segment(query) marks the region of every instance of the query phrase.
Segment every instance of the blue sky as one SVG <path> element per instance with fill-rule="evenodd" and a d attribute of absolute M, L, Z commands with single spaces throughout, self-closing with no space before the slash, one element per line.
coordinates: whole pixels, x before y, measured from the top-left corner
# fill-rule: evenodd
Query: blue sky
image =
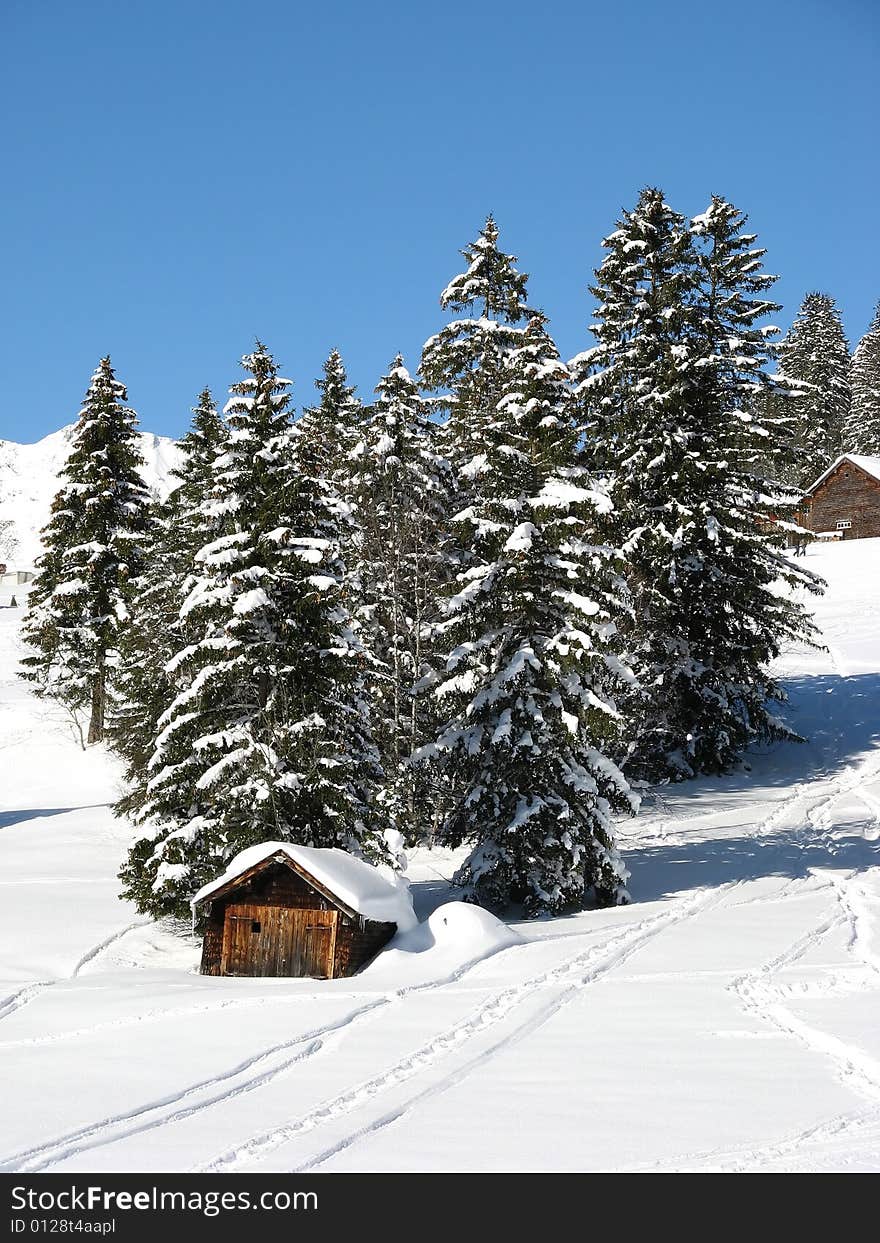
<path fill-rule="evenodd" d="M 566 357 L 587 347 L 591 302 L 585 288 L 601 255 L 600 241 L 645 183 L 660 185 L 675 208 L 694 215 L 718 192 L 748 212 L 778 281 L 779 324 L 788 326 L 805 291 L 818 288 L 837 298 L 851 342 L 864 332 L 880 294 L 877 230 L 880 177 L 877 142 L 880 5 L 871 0 L 742 0 L 738 3 L 565 0 L 503 4 L 270 0 L 135 0 L 131 3 L 4 0 L 0 6 L 0 114 L 4 118 L 0 221 L 4 274 L 0 330 L 0 438 L 32 441 L 73 419 L 97 358 L 109 352 L 145 429 L 179 436 L 199 389 L 207 382 L 221 400 L 239 374 L 237 360 L 259 334 L 295 381 L 296 404 L 309 403 L 324 357 L 337 346 L 364 397 L 398 349 L 415 370 L 422 341 L 443 323 L 437 294 L 459 267 L 458 249 L 476 234 L 489 210 L 497 216 L 504 245 L 530 274 L 531 300 L 546 311 Z"/>

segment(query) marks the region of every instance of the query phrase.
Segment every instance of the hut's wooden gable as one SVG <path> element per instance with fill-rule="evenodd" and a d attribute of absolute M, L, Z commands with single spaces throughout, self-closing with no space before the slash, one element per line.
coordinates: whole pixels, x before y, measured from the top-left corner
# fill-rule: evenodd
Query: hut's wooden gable
<path fill-rule="evenodd" d="M 839 532 L 842 539 L 880 537 L 880 480 L 845 456 L 807 493 L 802 504 L 803 525 L 815 533 Z"/>
<path fill-rule="evenodd" d="M 284 855 L 262 861 L 211 894 L 204 935 L 201 972 L 208 975 L 341 977 L 353 974 L 380 950 L 395 933 L 397 924 L 366 920 Z"/>

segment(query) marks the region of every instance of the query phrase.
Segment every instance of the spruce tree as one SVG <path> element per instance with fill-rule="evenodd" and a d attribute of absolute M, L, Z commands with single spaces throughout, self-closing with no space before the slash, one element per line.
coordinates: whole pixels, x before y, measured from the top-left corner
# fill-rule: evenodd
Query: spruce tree
<path fill-rule="evenodd" d="M 341 499 L 346 500 L 352 493 L 352 477 L 357 467 L 357 454 L 362 441 L 366 413 L 353 385 L 349 384 L 341 353 L 333 348 L 323 366 L 323 378 L 314 381 L 320 395 L 319 403 L 304 410 L 298 424 L 300 457 L 307 461 L 311 472 L 333 484 Z"/>
<path fill-rule="evenodd" d="M 527 302 L 527 275 L 517 270 L 517 257 L 500 249 L 498 226 L 490 214 L 477 239 L 460 252 L 466 262 L 465 270 L 455 275 L 440 294 L 440 306 L 454 317 L 423 346 L 419 372 L 433 411 L 444 420 L 438 442 L 451 467 L 452 491 L 450 514 L 462 509 L 481 495 L 481 477 L 486 468 L 485 448 L 487 429 L 495 423 L 497 404 L 503 392 L 507 359 L 522 342 L 532 312 Z M 472 556 L 469 527 L 452 527 L 444 546 L 446 564 L 441 577 L 451 581 Z M 445 807 L 455 802 L 457 796 L 454 766 L 444 765 L 441 776 L 443 788 L 435 790 L 435 815 L 442 819 Z"/>
<path fill-rule="evenodd" d="M 688 645 L 688 602 L 681 597 L 682 574 L 689 564 L 689 550 L 681 536 L 697 471 L 687 455 L 693 440 L 695 377 L 690 368 L 690 341 L 697 334 L 699 273 L 693 239 L 684 217 L 673 211 L 658 188 L 646 188 L 632 211 L 624 212 L 615 229 L 602 243 L 607 253 L 591 290 L 597 304 L 592 330 L 597 344 L 571 361 L 584 458 L 591 470 L 602 479 L 611 503 L 600 525 L 605 542 L 624 553 L 631 614 L 620 626 L 637 679 L 622 699 L 628 725 L 626 772 L 635 779 L 689 776 L 694 771 L 687 759 L 689 683 L 695 668 Z"/>
<path fill-rule="evenodd" d="M 685 219 L 669 207 L 659 189 L 646 188 L 633 211 L 624 213 L 616 228 L 602 243 L 607 253 L 590 291 L 598 303 L 593 328 L 597 344 L 571 361 L 586 459 L 593 469 L 605 473 L 614 470 L 616 520 L 606 525 L 625 535 L 629 515 L 644 493 L 645 509 L 659 513 L 665 503 L 667 456 L 653 453 L 659 442 L 669 454 L 675 450 L 676 415 L 685 405 L 689 384 L 684 352 L 695 321 L 694 301 L 698 277 L 692 240 Z"/>
<path fill-rule="evenodd" d="M 17 546 L 17 541 L 15 537 L 13 524 L 11 520 L 0 519 L 0 557 L 6 558 L 11 556 L 14 552 Z"/>
<path fill-rule="evenodd" d="M 118 695 L 109 733 L 112 745 L 126 760 L 128 791 L 117 806 L 117 814 L 130 815 L 147 799 L 147 765 L 153 750 L 159 718 L 174 697 L 173 684 L 165 668 L 186 642 L 186 629 L 180 618 L 180 609 L 190 587 L 195 567 L 194 559 L 209 533 L 201 508 L 213 485 L 215 461 L 226 441 L 227 430 L 207 387 L 200 395 L 189 430 L 179 443 L 180 460 L 173 473 L 179 481 L 165 502 L 154 506 L 146 544 L 143 569 L 131 607 L 131 621 L 122 638 Z"/>
<path fill-rule="evenodd" d="M 186 643 L 165 666 L 176 695 L 158 722 L 145 799 L 134 818 L 144 829 L 122 873 L 127 895 L 152 914 L 183 913 L 193 891 L 218 872 L 234 853 L 266 839 L 345 849 L 381 860 L 388 854 L 371 814 L 375 790 L 381 776 L 363 688 L 362 653 L 340 598 L 343 576 L 338 517 L 328 484 L 309 473 L 289 413 L 289 382 L 280 376 L 270 353 L 261 344 L 241 361 L 247 377 L 233 386 L 225 411 L 231 433 L 214 464 L 214 486 L 197 511 L 211 535 L 195 557 L 195 571 L 179 613 Z"/>
<path fill-rule="evenodd" d="M 434 406 L 447 412 L 447 451 L 465 495 L 473 488 L 473 479 L 482 470 L 483 429 L 494 420 L 497 402 L 501 396 L 505 362 L 509 353 L 519 345 L 532 311 L 527 304 L 527 275 L 516 270 L 516 257 L 499 250 L 499 229 L 490 214 L 477 240 L 461 251 L 468 265 L 465 271 L 455 276 L 440 295 L 440 306 L 457 316 L 423 346 L 420 370 L 426 388 L 437 395 Z"/>
<path fill-rule="evenodd" d="M 760 462 L 783 460 L 787 453 L 780 424 L 757 425 L 748 409 L 756 392 L 770 387 L 763 370 L 768 358 L 767 335 L 757 322 L 775 307 L 764 296 L 773 279 L 761 273 L 761 256 L 736 209 L 719 198 L 691 225 L 668 206 L 659 190 L 649 188 L 604 243 L 609 254 L 596 274 L 596 347 L 575 360 L 591 456 L 606 477 L 612 507 L 603 525 L 608 541 L 623 550 L 632 615 L 623 632 L 640 688 L 625 702 L 632 734 L 627 773 L 639 779 L 663 780 L 729 770 L 748 743 L 788 735 L 784 727 L 766 708 L 767 701 L 784 697 L 766 667 L 786 638 L 808 639 L 813 629 L 804 610 L 781 600 L 770 588 L 776 578 L 815 588 L 814 576 L 794 570 L 781 553 Z"/>
<path fill-rule="evenodd" d="M 83 714 L 89 714 L 85 741 L 90 744 L 103 740 L 106 716 L 117 673 L 120 636 L 127 624 L 133 587 L 140 571 L 149 500 L 141 474 L 143 463 L 137 443 L 136 414 L 124 404 L 127 399 L 125 386 L 115 378 L 109 357 L 103 358 L 93 376 L 74 433 L 73 448 L 62 472 L 63 486 L 53 501 L 50 520 L 43 533 L 44 551 L 38 562 L 23 634 L 33 653 L 23 660 L 23 675 L 33 682 L 36 694 L 50 696 L 64 705 L 80 728 Z"/>
<path fill-rule="evenodd" d="M 614 847 L 612 814 L 634 810 L 635 801 L 608 752 L 619 748 L 620 717 L 611 695 L 625 672 L 612 647 L 619 588 L 609 551 L 593 543 L 594 505 L 605 503 L 575 463 L 576 433 L 571 419 L 568 373 L 540 318 L 535 316 L 516 348 L 503 355 L 495 412 L 483 412 L 479 495 L 456 517 L 461 542 L 471 549 L 470 566 L 461 572 L 437 630 L 446 654 L 445 669 L 433 691 L 448 716 L 434 743 L 416 754 L 420 760 L 454 772 L 455 797 L 445 816 L 440 839 L 452 846 L 466 841 L 472 848 L 457 877 L 468 898 L 494 908 L 520 902 L 529 916 L 579 905 L 589 889 L 603 902 L 623 900 L 626 873 Z"/>
<path fill-rule="evenodd" d="M 852 359 L 851 378 L 852 402 L 850 416 L 845 430 L 843 447 L 844 451 L 871 456 L 880 456 L 880 304 L 878 304 L 873 321 L 857 346 Z"/>
<path fill-rule="evenodd" d="M 446 521 L 449 515 L 452 484 L 449 464 L 439 451 L 440 428 L 430 419 L 428 407 L 399 354 L 378 384 L 360 448 L 354 498 L 360 521 L 354 572 L 361 585 L 359 616 L 362 636 L 374 659 L 370 682 L 386 780 L 383 807 L 406 840 L 417 841 L 425 835 L 433 819 L 435 797 L 426 787 L 425 773 L 408 765 L 410 754 L 431 736 L 437 717 L 430 700 L 415 693 L 416 684 L 431 671 L 430 622 L 435 618 L 437 599 L 446 577 Z"/>
<path fill-rule="evenodd" d="M 690 521 L 693 585 L 682 590 L 690 596 L 698 623 L 688 642 L 702 666 L 693 683 L 700 696 L 691 712 L 689 761 L 697 771 L 723 772 L 731 768 L 749 744 L 793 737 L 771 705 L 786 701 L 785 691 L 768 670 L 786 643 L 814 643 L 817 629 L 797 596 L 822 590 L 822 581 L 784 555 L 799 491 L 784 489 L 775 479 L 784 474 L 792 453 L 786 414 L 773 415 L 778 403 L 759 400 L 762 420 L 753 418 L 754 399 L 779 389 L 767 372 L 773 356 L 769 341 L 777 330 L 760 322 L 780 307 L 765 296 L 777 278 L 762 271 L 765 250 L 755 246 L 756 235 L 745 231 L 747 217 L 725 199 L 714 196 L 707 210 L 691 222 L 701 266 L 699 305 L 697 433 L 693 448 L 700 469 Z"/>
<path fill-rule="evenodd" d="M 849 422 L 851 401 L 850 374 L 851 359 L 839 311 L 830 295 L 812 291 L 806 295 L 792 326 L 779 346 L 779 369 L 782 377 L 789 382 L 796 396 L 791 404 L 794 421 L 794 440 L 799 449 L 800 467 L 789 480 L 803 488 L 820 475 L 845 449 L 844 432 Z"/>
<path fill-rule="evenodd" d="M 297 455 L 303 469 L 312 477 L 322 480 L 326 491 L 325 500 L 333 509 L 338 528 L 339 548 L 345 568 L 344 580 L 341 584 L 342 600 L 358 627 L 363 613 L 364 581 L 357 568 L 359 560 L 360 518 L 356 482 L 367 414 L 353 386 L 349 384 L 341 353 L 333 348 L 323 366 L 323 377 L 314 383 L 321 396 L 318 405 L 305 408 L 297 424 Z"/>

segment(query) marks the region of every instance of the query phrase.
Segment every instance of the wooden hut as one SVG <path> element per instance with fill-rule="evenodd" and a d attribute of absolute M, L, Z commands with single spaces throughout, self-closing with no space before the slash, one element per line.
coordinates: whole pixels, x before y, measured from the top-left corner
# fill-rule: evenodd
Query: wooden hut
<path fill-rule="evenodd" d="M 34 572 L 26 570 L 16 570 L 9 567 L 5 563 L 0 563 L 0 585 L 10 585 L 14 586 L 28 584 L 34 577 Z"/>
<path fill-rule="evenodd" d="M 798 511 L 798 518 L 801 524 L 819 537 L 841 539 L 880 537 L 880 458 L 845 453 L 835 461 L 806 491 Z"/>
<path fill-rule="evenodd" d="M 249 848 L 235 858 L 221 877 L 201 889 L 192 900 L 194 916 L 205 924 L 200 972 L 207 975 L 316 977 L 329 979 L 352 975 L 375 955 L 399 929 L 415 923 L 407 886 L 387 869 L 380 870 L 338 849 L 316 849 L 275 842 Z"/>

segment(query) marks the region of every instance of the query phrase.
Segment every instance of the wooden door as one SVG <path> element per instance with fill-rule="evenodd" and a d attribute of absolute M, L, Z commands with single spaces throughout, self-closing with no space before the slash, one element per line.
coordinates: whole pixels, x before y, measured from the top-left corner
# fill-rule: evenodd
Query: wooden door
<path fill-rule="evenodd" d="M 249 903 L 235 903 L 226 907 L 220 974 L 244 976 L 303 976 L 332 979 L 338 912 L 280 907 Z"/>
<path fill-rule="evenodd" d="M 338 915 L 338 911 L 308 910 L 294 912 L 303 919 L 301 925 L 297 932 L 297 943 L 301 948 L 301 969 L 299 975 L 320 978 L 333 978 L 333 973 Z"/>
<path fill-rule="evenodd" d="M 267 973 L 259 968 L 265 956 L 265 944 L 268 933 L 266 915 L 271 909 L 260 905 L 239 903 L 226 906 L 221 961 L 221 975 L 260 975 Z"/>

